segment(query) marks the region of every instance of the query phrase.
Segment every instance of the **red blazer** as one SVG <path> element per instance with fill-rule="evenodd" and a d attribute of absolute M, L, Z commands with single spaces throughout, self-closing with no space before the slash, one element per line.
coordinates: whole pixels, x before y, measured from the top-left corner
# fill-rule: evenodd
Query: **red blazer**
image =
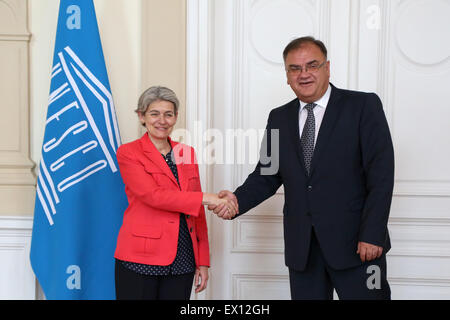
<path fill-rule="evenodd" d="M 174 152 L 181 189 L 169 167 L 146 133 L 142 138 L 120 146 L 117 151 L 117 157 L 121 175 L 125 184 L 125 191 L 127 195 L 129 204 L 124 214 L 123 223 L 119 232 L 115 254 L 115 259 L 151 265 L 169 265 L 174 261 L 177 250 L 179 227 L 179 217 L 180 213 L 185 215 L 192 242 L 197 267 L 210 265 L 208 236 L 198 169 L 194 149 L 183 144 L 179 144 L 169 139 Z"/>

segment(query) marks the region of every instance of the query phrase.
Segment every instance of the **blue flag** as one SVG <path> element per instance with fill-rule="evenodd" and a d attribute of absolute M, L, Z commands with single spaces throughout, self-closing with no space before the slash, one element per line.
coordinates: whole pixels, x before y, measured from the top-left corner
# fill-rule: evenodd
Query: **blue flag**
<path fill-rule="evenodd" d="M 124 185 L 119 172 L 115 152 L 121 143 L 115 111 L 104 60 L 94 7 L 92 0 L 61 0 L 59 13 L 45 131 L 38 176 L 30 258 L 32 267 L 47 299 L 115 299 L 114 270 L 114 252 L 118 233 L 127 204 Z"/>

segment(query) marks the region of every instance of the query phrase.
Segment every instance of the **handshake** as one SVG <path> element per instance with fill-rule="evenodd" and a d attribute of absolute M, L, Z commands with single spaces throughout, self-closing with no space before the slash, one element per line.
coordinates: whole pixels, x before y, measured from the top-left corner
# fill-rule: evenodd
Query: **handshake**
<path fill-rule="evenodd" d="M 231 191 L 223 190 L 217 194 L 205 193 L 203 194 L 203 198 L 202 205 L 208 205 L 208 210 L 212 211 L 219 217 L 225 220 L 229 220 L 233 218 L 239 211 L 238 206 L 238 202 L 236 197 Z"/>

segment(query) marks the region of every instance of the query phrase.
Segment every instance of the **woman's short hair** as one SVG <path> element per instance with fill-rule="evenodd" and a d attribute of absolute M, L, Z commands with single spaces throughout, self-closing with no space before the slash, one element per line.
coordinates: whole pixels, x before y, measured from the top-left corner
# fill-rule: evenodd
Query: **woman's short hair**
<path fill-rule="evenodd" d="M 179 101 L 175 93 L 171 89 L 161 86 L 152 86 L 143 92 L 138 100 L 138 104 L 137 108 L 134 112 L 143 114 L 145 113 L 149 105 L 156 101 L 167 101 L 173 103 L 174 107 L 175 114 L 177 114 L 179 106 Z"/>

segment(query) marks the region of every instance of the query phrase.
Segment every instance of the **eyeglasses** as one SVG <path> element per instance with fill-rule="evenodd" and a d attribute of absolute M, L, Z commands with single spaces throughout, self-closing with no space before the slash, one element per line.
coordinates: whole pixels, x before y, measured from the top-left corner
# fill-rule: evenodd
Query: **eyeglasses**
<path fill-rule="evenodd" d="M 320 64 L 317 62 L 312 62 L 308 64 L 306 64 L 304 68 L 302 66 L 296 65 L 292 65 L 288 66 L 287 71 L 289 74 L 294 75 L 298 75 L 302 73 L 303 72 L 310 73 L 314 73 L 318 71 L 322 66 L 324 66 L 327 61 L 325 60 L 324 62 Z"/>

